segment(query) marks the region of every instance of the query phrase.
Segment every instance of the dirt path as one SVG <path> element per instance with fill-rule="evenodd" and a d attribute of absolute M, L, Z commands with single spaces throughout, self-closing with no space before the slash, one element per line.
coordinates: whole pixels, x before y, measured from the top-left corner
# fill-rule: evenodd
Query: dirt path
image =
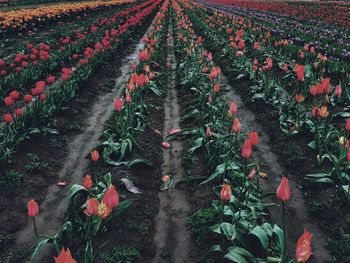
<path fill-rule="evenodd" d="M 292 171 L 286 171 L 281 163 L 279 163 L 278 158 L 272 151 L 269 135 L 264 132 L 261 126 L 257 121 L 254 113 L 245 107 L 240 96 L 229 83 L 225 76 L 221 77 L 222 86 L 226 89 L 227 93 L 226 95 L 229 100 L 236 100 L 238 107 L 238 117 L 242 125 L 242 130 L 245 131 L 253 131 L 251 130 L 261 131 L 259 138 L 259 143 L 257 147 L 256 156 L 264 170 L 268 175 L 268 180 L 260 180 L 260 187 L 263 192 L 275 192 L 283 175 L 287 176 L 290 178 L 296 178 L 295 176 L 291 176 Z M 296 242 L 299 236 L 303 231 L 306 228 L 313 233 L 313 238 L 312 242 L 313 248 L 313 258 L 311 262 L 323 262 L 330 257 L 329 251 L 323 247 L 327 244 L 327 239 L 321 231 L 308 216 L 306 206 L 302 195 L 302 191 L 298 188 L 297 183 L 291 179 L 289 179 L 290 185 L 292 189 L 292 196 L 291 201 L 287 202 L 286 217 L 287 239 L 288 252 L 291 257 L 294 257 Z M 279 202 L 277 206 L 273 206 L 270 210 L 273 221 L 281 225 L 281 208 Z"/>
<path fill-rule="evenodd" d="M 130 55 L 123 58 L 119 72 L 115 72 L 118 77 L 115 80 L 115 84 L 113 89 L 107 91 L 97 98 L 91 107 L 89 117 L 86 121 L 86 125 L 82 133 L 76 136 L 70 144 L 68 148 L 68 153 L 61 169 L 58 173 L 58 181 L 68 181 L 69 186 L 63 188 L 59 188 L 55 185 L 50 186 L 44 202 L 40 204 L 40 215 L 36 220 L 39 233 L 49 235 L 53 234 L 59 229 L 65 214 L 67 207 L 67 202 L 66 198 L 70 185 L 81 183 L 82 178 L 88 167 L 89 161 L 89 152 L 99 143 L 99 139 L 103 128 L 103 124 L 107 121 L 113 110 L 113 98 L 120 96 L 124 84 L 128 80 L 131 62 L 137 59 L 139 49 L 143 48 L 143 43 L 141 39 L 133 51 Z M 34 235 L 32 223 L 28 221 L 29 222 L 25 228 L 16 234 L 16 247 L 29 247 L 39 240 Z M 41 252 L 41 256 L 36 258 L 36 262 L 45 262 L 41 260 L 49 250 Z M 151 29 L 149 28 L 146 33 Z"/>
<path fill-rule="evenodd" d="M 155 263 L 180 263 L 189 262 L 189 255 L 191 247 L 191 237 L 186 228 L 186 219 L 190 208 L 185 189 L 178 188 L 174 188 L 158 194 L 160 202 L 159 212 L 155 220 L 156 230 L 154 241 L 157 247 L 157 253 L 153 261 Z M 167 134 L 170 128 L 179 128 L 180 115 L 176 89 L 176 64 L 174 52 L 174 45 L 172 25 L 170 21 L 168 37 L 168 54 L 167 61 L 168 67 L 172 70 L 168 82 L 168 91 L 165 99 L 164 108 L 165 120 L 163 134 Z M 174 179 L 174 185 L 183 177 L 182 156 L 183 149 L 181 141 L 176 140 L 171 142 L 171 149 L 163 149 L 163 162 L 162 169 L 163 175 L 172 175 Z"/>

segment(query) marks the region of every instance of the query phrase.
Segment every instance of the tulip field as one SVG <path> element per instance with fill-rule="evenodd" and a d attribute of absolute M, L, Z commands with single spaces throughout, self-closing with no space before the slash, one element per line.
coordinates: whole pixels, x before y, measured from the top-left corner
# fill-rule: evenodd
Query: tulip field
<path fill-rule="evenodd" d="M 224 263 L 293 262 L 334 263 L 350 263 L 350 3 L 345 1 L 219 0 L 113 0 L 107 1 L 7 0 L 0 3 L 0 263 L 42 262 L 69 263 Z"/>

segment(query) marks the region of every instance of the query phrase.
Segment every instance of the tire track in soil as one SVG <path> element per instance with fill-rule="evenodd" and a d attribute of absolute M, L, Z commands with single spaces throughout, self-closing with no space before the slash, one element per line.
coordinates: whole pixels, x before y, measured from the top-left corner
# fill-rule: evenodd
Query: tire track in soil
<path fill-rule="evenodd" d="M 290 201 L 286 202 L 286 213 L 285 220 L 287 240 L 287 249 L 289 257 L 294 257 L 295 253 L 295 248 L 297 240 L 304 230 L 304 228 L 308 229 L 313 235 L 312 243 L 313 251 L 313 256 L 310 262 L 317 263 L 321 263 L 330 257 L 330 252 L 324 247 L 327 243 L 327 238 L 308 216 L 307 209 L 303 197 L 303 193 L 298 187 L 297 183 L 291 178 L 297 178 L 291 175 L 291 171 L 286 171 L 278 160 L 278 158 L 271 149 L 269 135 L 262 130 L 260 125 L 257 121 L 253 112 L 246 108 L 240 96 L 230 84 L 226 77 L 222 73 L 221 78 L 221 82 L 223 89 L 227 92 L 226 95 L 228 102 L 235 99 L 239 108 L 237 115 L 242 125 L 242 131 L 253 131 L 251 130 L 261 131 L 259 135 L 259 143 L 255 152 L 256 156 L 264 171 L 268 176 L 268 180 L 260 179 L 260 189 L 264 192 L 275 192 L 283 175 L 287 175 L 289 179 L 289 183 L 292 190 L 292 197 Z M 277 201 L 277 205 L 269 208 L 273 221 L 282 226 L 281 215 L 281 203 Z M 277 200 L 271 198 L 269 201 L 274 202 Z"/>
<path fill-rule="evenodd" d="M 113 98 L 120 96 L 124 85 L 128 80 L 130 68 L 130 63 L 137 60 L 139 49 L 142 49 L 144 45 L 141 38 L 131 54 L 123 58 L 116 78 L 114 88 L 97 97 L 94 103 L 89 110 L 89 115 L 82 133 L 76 136 L 70 144 L 68 148 L 67 156 L 62 167 L 58 173 L 58 181 L 69 181 L 70 185 L 64 188 L 60 188 L 55 185 L 50 186 L 46 195 L 44 202 L 40 204 L 40 216 L 36 218 L 37 227 L 40 234 L 53 235 L 58 231 L 61 225 L 67 209 L 67 196 L 70 186 L 74 184 L 80 184 L 84 173 L 88 171 L 89 159 L 89 152 L 98 144 L 103 129 L 103 125 L 111 115 L 114 109 L 113 102 Z M 32 222 L 28 220 L 28 224 L 20 231 L 16 235 L 16 247 L 22 248 L 31 247 L 41 240 L 35 236 L 33 228 Z M 45 257 L 49 257 L 51 249 L 47 247 L 35 258 L 35 262 L 45 262 Z M 144 36 L 149 32 L 152 26 L 153 21 L 145 33 Z"/>
<path fill-rule="evenodd" d="M 155 219 L 156 232 L 154 238 L 157 249 L 157 253 L 152 263 L 180 263 L 189 262 L 189 256 L 191 248 L 191 237 L 186 228 L 186 222 L 187 216 L 190 210 L 190 205 L 187 199 L 186 189 L 180 188 L 172 188 L 163 192 L 159 192 L 158 196 L 160 201 L 159 208 L 159 212 Z M 163 134 L 167 134 L 170 128 L 179 128 L 179 122 L 180 118 L 176 87 L 176 70 L 177 66 L 174 53 L 174 41 L 173 36 L 172 21 L 170 20 L 167 43 L 168 49 L 167 64 L 171 71 L 168 81 L 168 89 L 164 104 L 165 124 L 164 122 Z M 181 141 L 175 140 L 171 142 L 171 149 L 163 149 L 163 160 L 162 171 L 163 175 L 167 175 L 172 174 L 174 179 L 174 186 L 182 177 L 184 172 L 182 165 L 182 151 L 183 149 Z"/>

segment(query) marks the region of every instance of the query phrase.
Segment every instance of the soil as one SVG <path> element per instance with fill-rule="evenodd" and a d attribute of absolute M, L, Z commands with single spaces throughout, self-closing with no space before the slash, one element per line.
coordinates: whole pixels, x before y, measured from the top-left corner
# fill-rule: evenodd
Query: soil
<path fill-rule="evenodd" d="M 160 201 L 159 213 L 155 219 L 156 229 L 154 240 L 157 247 L 157 253 L 152 263 L 161 263 L 172 262 L 177 263 L 188 262 L 190 248 L 192 243 L 190 235 L 186 228 L 186 221 L 190 208 L 189 202 L 186 195 L 186 189 L 176 187 L 163 192 L 159 192 L 158 196 Z M 175 128 L 180 128 L 179 121 L 180 119 L 176 88 L 176 64 L 174 52 L 174 44 L 172 22 L 169 26 L 168 41 L 167 45 L 168 49 L 167 66 L 171 69 L 168 79 L 168 89 L 166 97 L 164 101 L 164 108 L 165 120 L 163 130 L 163 134 L 167 134 L 170 129 Z M 163 149 L 163 154 L 162 175 L 171 175 L 175 186 L 182 178 L 184 173 L 182 165 L 182 153 L 183 149 L 182 142 L 177 139 L 171 142 L 171 149 Z"/>
<path fill-rule="evenodd" d="M 120 88 L 125 79 L 129 69 L 130 61 L 134 60 L 138 52 L 137 42 L 131 39 L 128 47 L 119 52 L 95 74 L 88 80 L 87 84 L 82 86 L 82 91 L 79 96 L 63 107 L 52 119 L 53 127 L 58 131 L 60 135 L 44 134 L 35 135 L 22 143 L 11 162 L 0 171 L 2 177 L 8 171 L 15 171 L 23 175 L 21 184 L 15 188 L 3 187 L 0 196 L 1 211 L 0 216 L 1 227 L 0 231 L 1 243 L 1 257 L 12 262 L 21 262 L 22 254 L 26 255 L 36 240 L 33 234 L 32 226 L 26 214 L 26 206 L 29 199 L 33 198 L 38 202 L 41 209 L 38 224 L 39 233 L 56 230 L 66 210 L 65 196 L 71 184 L 79 182 L 89 166 L 86 158 L 91 150 L 98 142 L 103 122 L 107 120 L 113 108 L 111 100 Z M 30 172 L 26 166 L 32 162 L 27 154 L 36 154 L 40 159 L 41 168 Z M 135 35 L 135 39 L 140 39 L 151 22 L 149 18 Z M 55 185 L 59 182 L 67 182 L 67 186 L 62 188 Z M 125 59 L 120 59 L 121 54 Z"/>

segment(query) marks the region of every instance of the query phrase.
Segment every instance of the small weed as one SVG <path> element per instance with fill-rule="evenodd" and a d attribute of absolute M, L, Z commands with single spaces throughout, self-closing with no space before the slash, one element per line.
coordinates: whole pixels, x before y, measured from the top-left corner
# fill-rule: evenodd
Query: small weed
<path fill-rule="evenodd" d="M 315 217 L 319 217 L 320 214 L 328 208 L 322 203 L 320 203 L 316 201 L 311 201 L 309 204 L 309 211 L 311 216 Z"/>
<path fill-rule="evenodd" d="M 43 161 L 35 154 L 28 153 L 27 155 L 30 160 L 30 163 L 25 166 L 26 169 L 32 172 L 35 171 L 48 167 L 48 163 L 47 163 Z"/>
<path fill-rule="evenodd" d="M 106 252 L 106 251 L 101 253 L 101 257 L 105 263 L 134 263 L 139 262 L 140 256 L 140 255 L 139 251 L 135 248 L 122 245 L 114 247 L 111 253 Z"/>
<path fill-rule="evenodd" d="M 151 224 L 149 221 L 150 220 L 145 220 L 144 223 L 139 224 L 138 222 L 138 224 L 134 223 L 129 224 L 129 227 L 132 229 L 136 230 L 142 235 L 147 235 L 149 233 Z"/>
<path fill-rule="evenodd" d="M 7 187 L 14 188 L 19 187 L 23 180 L 23 175 L 13 170 L 9 170 L 11 171 L 7 171 L 5 175 L 0 177 L 0 187 Z"/>

